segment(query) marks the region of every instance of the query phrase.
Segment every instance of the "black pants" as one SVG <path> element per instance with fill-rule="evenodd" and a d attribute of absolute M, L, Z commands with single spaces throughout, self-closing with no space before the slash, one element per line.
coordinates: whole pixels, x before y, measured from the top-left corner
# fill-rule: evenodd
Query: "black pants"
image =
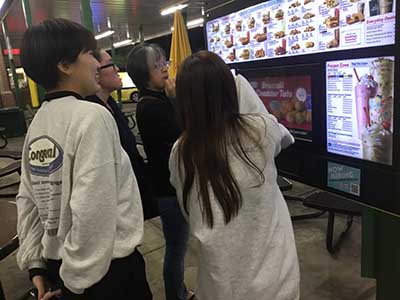
<path fill-rule="evenodd" d="M 145 263 L 143 257 L 139 251 L 135 250 L 132 254 L 127 257 L 112 260 L 108 271 L 104 277 L 97 283 L 86 289 L 81 299 L 88 300 L 152 300 L 152 294 L 146 278 L 145 269 Z M 62 286 L 63 284 L 59 276 L 59 271 L 62 261 L 48 260 L 47 264 L 50 280 L 51 282 Z M 60 299 L 68 299 L 68 297 L 63 297 Z"/>

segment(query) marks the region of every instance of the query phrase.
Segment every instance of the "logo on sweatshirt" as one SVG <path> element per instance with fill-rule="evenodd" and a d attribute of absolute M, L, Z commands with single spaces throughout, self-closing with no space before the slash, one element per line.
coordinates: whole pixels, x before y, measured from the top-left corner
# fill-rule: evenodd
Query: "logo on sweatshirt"
<path fill-rule="evenodd" d="M 35 175 L 42 176 L 47 176 L 58 170 L 62 166 L 63 162 L 63 151 L 60 145 L 56 141 L 51 138 L 47 136 L 41 136 L 31 141 L 29 145 L 28 153 L 29 157 L 29 164 L 31 173 Z"/>

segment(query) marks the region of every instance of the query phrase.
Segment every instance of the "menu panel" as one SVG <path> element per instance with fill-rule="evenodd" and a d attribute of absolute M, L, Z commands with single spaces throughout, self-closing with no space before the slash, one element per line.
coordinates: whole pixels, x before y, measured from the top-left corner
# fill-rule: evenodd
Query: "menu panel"
<path fill-rule="evenodd" d="M 249 78 L 250 83 L 261 99 L 269 112 L 276 116 L 279 122 L 289 129 L 295 137 L 311 140 L 312 136 L 312 104 L 311 81 L 311 76 L 307 75 L 300 76 L 294 75 L 292 76 L 270 76 Z"/>
<path fill-rule="evenodd" d="M 208 49 L 218 54 L 228 63 L 233 63 L 327 51 L 340 50 L 395 44 L 395 0 L 272 0 L 239 11 L 206 23 Z"/>
<path fill-rule="evenodd" d="M 327 62 L 326 66 L 327 84 L 327 148 L 329 152 L 362 159 L 389 165 L 392 165 L 393 137 L 393 114 L 394 92 L 394 57 L 381 57 L 377 58 L 358 59 Z"/>

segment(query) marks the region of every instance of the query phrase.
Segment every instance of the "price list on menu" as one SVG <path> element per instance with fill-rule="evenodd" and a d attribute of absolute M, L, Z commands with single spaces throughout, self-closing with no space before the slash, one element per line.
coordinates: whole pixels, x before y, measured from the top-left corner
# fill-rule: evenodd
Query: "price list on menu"
<path fill-rule="evenodd" d="M 353 131 L 352 121 L 353 107 L 352 100 L 353 102 L 352 92 L 353 80 L 352 75 L 334 74 L 328 75 L 327 91 L 327 122 L 328 130 L 332 130 L 336 133 L 347 135 Z"/>
<path fill-rule="evenodd" d="M 208 22 L 206 26 L 208 49 L 220 55 L 227 63 L 248 61 L 329 51 L 393 44 L 395 40 L 395 0 L 390 0 L 271 0 Z"/>

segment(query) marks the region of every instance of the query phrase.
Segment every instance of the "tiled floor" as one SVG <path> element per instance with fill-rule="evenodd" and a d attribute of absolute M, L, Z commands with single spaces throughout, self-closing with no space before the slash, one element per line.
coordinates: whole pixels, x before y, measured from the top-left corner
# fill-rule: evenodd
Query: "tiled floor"
<path fill-rule="evenodd" d="M 308 300 L 370 300 L 375 299 L 375 280 L 361 278 L 360 271 L 361 228 L 360 219 L 356 219 L 349 236 L 345 240 L 339 253 L 332 257 L 325 248 L 325 240 L 327 217 L 324 216 L 320 218 L 294 222 L 294 227 L 301 271 L 301 299 Z M 145 223 L 144 241 L 140 251 L 145 255 L 148 277 L 155 300 L 163 299 L 162 265 L 164 249 L 164 242 L 160 222 L 157 218 Z M 31 286 L 25 273 L 20 272 L 16 265 L 15 258 L 15 252 L 0 263 L 0 278 L 8 300 L 17 300 L 20 295 Z M 186 259 L 186 283 L 189 288 L 195 288 L 195 281 L 197 269 L 196 265 L 195 242 L 191 241 Z M 297 215 L 302 213 L 306 210 L 299 201 L 287 201 L 292 215 Z M 13 139 L 10 144 L 9 149 L 20 149 L 22 141 L 21 139 Z M 344 227 L 346 219 L 338 217 L 336 222 L 337 234 Z M 14 178 L 0 179 L 0 186 L 19 179 L 14 174 Z M 301 185 L 296 185 L 295 189 L 301 193 L 308 188 Z M 8 162 L 4 159 L 0 159 L 0 167 Z M 271 300 L 266 296 L 265 300 Z M 3 198 L 0 201 L 8 200 Z M 10 188 L 16 189 L 16 186 Z"/>

